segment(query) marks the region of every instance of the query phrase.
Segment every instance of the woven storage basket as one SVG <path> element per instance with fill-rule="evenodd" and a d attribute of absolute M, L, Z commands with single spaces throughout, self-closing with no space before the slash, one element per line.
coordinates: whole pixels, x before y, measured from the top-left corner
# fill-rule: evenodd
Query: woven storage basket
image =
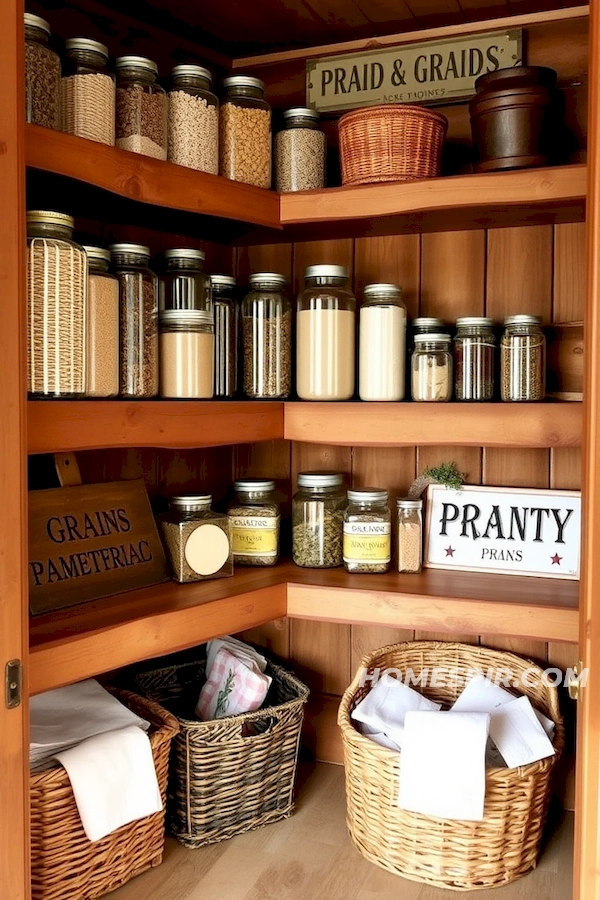
<path fill-rule="evenodd" d="M 550 797 L 550 777 L 564 744 L 564 731 L 556 687 L 545 686 L 541 679 L 542 670 L 529 661 L 508 653 L 460 644 L 432 642 L 413 642 L 387 646 L 365 657 L 352 683 L 343 696 L 338 716 L 343 738 L 346 775 L 347 822 L 353 841 L 364 857 L 389 871 L 409 879 L 456 890 L 474 890 L 507 884 L 535 867 Z M 534 706 L 552 719 L 556 725 L 554 740 L 555 756 L 517 769 L 497 768 L 487 770 L 484 818 L 481 822 L 445 820 L 405 811 L 397 806 L 402 755 L 384 748 L 359 733 L 351 722 L 350 713 L 369 690 L 371 682 L 360 688 L 361 669 L 398 669 L 404 675 L 409 668 L 416 676 L 433 667 L 441 667 L 449 674 L 435 679 L 443 682 L 442 687 L 418 686 L 421 692 L 448 708 L 461 692 L 469 674 L 478 669 L 493 679 L 498 670 L 509 670 L 517 680 L 527 670 L 530 684 L 519 685 L 519 692 L 528 696 Z"/>
<path fill-rule="evenodd" d="M 169 830 L 184 845 L 194 848 L 217 842 L 290 816 L 293 810 L 293 792 L 304 705 L 308 697 L 308 690 L 296 677 L 277 666 L 269 664 L 266 672 L 274 678 L 264 707 L 254 712 L 203 722 L 194 717 L 194 711 L 204 679 L 204 664 L 196 661 L 171 666 L 137 675 L 135 681 L 137 689 L 169 709 L 178 719 L 181 731 L 172 744 L 167 817 Z"/>
<path fill-rule="evenodd" d="M 339 133 L 342 180 L 343 184 L 361 184 L 383 182 L 402 182 L 434 177 L 440 175 L 442 150 L 447 127 L 447 119 L 440 114 L 419 106 L 391 104 L 352 111 L 342 116 L 339 121 Z"/>
<path fill-rule="evenodd" d="M 165 836 L 165 811 L 160 812 L 124 826 L 97 842 L 90 842 L 84 832 L 66 770 L 62 767 L 30 774 L 32 900 L 92 900 L 117 888 L 142 872 L 161 863 Z M 151 723 L 149 734 L 157 776 L 164 804 L 166 800 L 169 752 L 172 738 L 178 731 L 177 719 L 154 703 L 125 691 L 113 691 L 124 704 Z"/>

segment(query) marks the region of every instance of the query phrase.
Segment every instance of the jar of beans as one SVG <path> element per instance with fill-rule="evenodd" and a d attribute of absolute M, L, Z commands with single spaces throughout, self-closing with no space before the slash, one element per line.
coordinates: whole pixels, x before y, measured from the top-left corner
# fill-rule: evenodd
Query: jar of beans
<path fill-rule="evenodd" d="M 265 85 L 260 79 L 243 75 L 237 75 L 224 79 L 223 83 L 226 93 L 220 112 L 220 174 L 231 180 L 239 181 L 267 189 L 271 187 L 271 108 L 264 98 Z"/>
<path fill-rule="evenodd" d="M 237 390 L 238 372 L 238 330 L 239 312 L 236 291 L 236 280 L 232 276 L 222 275 L 210 275 L 211 280 L 215 327 L 215 397 L 229 398 L 234 396 Z"/>
<path fill-rule="evenodd" d="M 326 148 L 326 135 L 318 129 L 319 113 L 315 110 L 307 108 L 292 108 L 284 112 L 285 129 L 276 135 L 275 144 L 276 186 L 279 192 L 289 192 L 322 188 L 325 186 Z"/>
<path fill-rule="evenodd" d="M 450 400 L 452 393 L 452 357 L 450 351 L 450 336 L 445 334 L 418 334 L 414 336 L 415 346 L 411 361 L 411 372 L 412 400 L 417 401 L 430 401 L 437 402 Z"/>
<path fill-rule="evenodd" d="M 205 273 L 203 266 L 206 255 L 201 250 L 189 248 L 174 248 L 166 251 L 164 255 L 166 270 L 160 285 L 160 308 L 167 310 L 200 310 L 212 314 L 212 297 L 210 277 Z"/>
<path fill-rule="evenodd" d="M 49 48 L 50 27 L 47 21 L 40 17 L 26 12 L 24 16 L 25 38 L 25 82 L 26 122 L 60 130 L 60 92 L 61 66 L 59 56 Z"/>
<path fill-rule="evenodd" d="M 162 397 L 182 399 L 209 399 L 213 397 L 214 341 L 214 324 L 212 314 L 204 311 L 196 310 L 176 310 L 171 309 L 161 311 L 159 316 L 160 334 L 160 393 Z"/>
<path fill-rule="evenodd" d="M 397 524 L 398 532 L 397 537 L 398 571 L 402 573 L 417 573 L 421 571 L 422 565 L 422 546 L 423 542 L 422 527 L 422 513 L 423 501 L 419 499 L 397 499 Z"/>
<path fill-rule="evenodd" d="M 253 566 L 271 566 L 277 563 L 279 553 L 280 508 L 275 496 L 275 481 L 252 478 L 234 482 L 234 497 L 228 507 L 228 513 L 235 564 Z"/>
<path fill-rule="evenodd" d="M 181 583 L 194 582 L 233 575 L 233 557 L 229 534 L 229 525 L 227 516 L 213 511 L 211 507 L 212 499 L 211 495 L 185 495 L 171 497 L 169 511 L 158 516 L 157 520 L 167 552 L 171 567 L 173 579 Z"/>
<path fill-rule="evenodd" d="M 108 66 L 108 50 L 102 43 L 83 38 L 71 38 L 65 42 L 65 58 L 61 83 L 62 131 L 112 146 L 115 141 L 115 79 Z"/>
<path fill-rule="evenodd" d="M 293 551 L 293 560 L 296 565 L 311 568 L 328 568 L 341 566 L 343 561 L 343 533 L 344 511 L 347 504 L 342 474 L 329 472 L 305 472 L 298 475 L 298 490 L 292 501 Z"/>
<path fill-rule="evenodd" d="M 158 72 L 157 64 L 146 58 L 134 56 L 124 56 L 116 59 L 117 82 L 116 101 L 116 145 L 123 149 L 164 160 L 167 158 L 167 98 L 165 90 L 156 83 Z"/>
<path fill-rule="evenodd" d="M 495 339 L 493 331 L 493 319 L 486 317 L 462 317 L 456 320 L 457 331 L 454 341 L 455 396 L 458 401 L 489 401 L 493 399 L 494 389 Z"/>
<path fill-rule="evenodd" d="M 110 251 L 96 246 L 85 246 L 88 264 L 87 366 L 87 380 L 86 395 L 93 397 L 113 397 L 119 394 L 119 280 L 109 273 Z"/>
<path fill-rule="evenodd" d="M 168 112 L 168 159 L 174 163 L 212 174 L 218 174 L 218 99 L 210 90 L 212 77 L 208 69 L 195 65 L 179 65 L 172 70 L 172 85 L 169 93 Z"/>
<path fill-rule="evenodd" d="M 244 392 L 248 398 L 286 398 L 291 392 L 291 305 L 285 290 L 286 282 L 285 276 L 275 273 L 259 273 L 249 277 L 250 293 L 243 299 L 242 310 L 243 370 Z"/>
<path fill-rule="evenodd" d="M 514 315 L 504 319 L 504 332 L 501 339 L 501 400 L 506 401 L 542 401 L 545 396 L 546 357 L 546 342 L 539 317 L 530 315 Z"/>
<path fill-rule="evenodd" d="M 388 571 L 391 563 L 391 516 L 388 504 L 388 491 L 377 488 L 358 488 L 348 491 L 348 506 L 345 512 L 343 528 L 343 561 L 347 572 L 360 573 L 382 574 Z"/>

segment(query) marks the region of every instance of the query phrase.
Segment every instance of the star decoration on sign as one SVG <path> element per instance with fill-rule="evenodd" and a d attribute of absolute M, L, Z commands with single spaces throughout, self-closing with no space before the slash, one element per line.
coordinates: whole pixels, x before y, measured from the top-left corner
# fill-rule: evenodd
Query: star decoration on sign
<path fill-rule="evenodd" d="M 563 557 L 559 557 L 558 553 L 555 553 L 555 555 L 551 557 L 552 563 L 553 565 L 556 564 L 560 566 L 561 561 Z"/>
<path fill-rule="evenodd" d="M 453 557 L 455 552 L 455 549 L 450 546 L 447 548 L 445 548 L 446 556 L 449 557 Z"/>

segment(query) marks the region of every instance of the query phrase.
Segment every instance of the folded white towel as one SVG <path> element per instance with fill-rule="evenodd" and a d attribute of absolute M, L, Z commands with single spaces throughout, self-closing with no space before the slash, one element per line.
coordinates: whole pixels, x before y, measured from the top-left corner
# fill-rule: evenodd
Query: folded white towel
<path fill-rule="evenodd" d="M 485 712 L 493 713 L 497 708 L 516 699 L 514 695 L 493 682 L 482 674 L 477 674 L 469 682 L 452 707 L 452 711 Z M 553 734 L 555 726 L 554 722 L 538 710 L 533 709 L 536 717 L 544 729 L 547 735 L 551 738 Z"/>
<path fill-rule="evenodd" d="M 207 655 L 206 674 L 207 680 L 210 676 L 211 670 L 219 650 L 223 648 L 227 649 L 230 653 L 246 663 L 247 667 L 251 669 L 256 666 L 260 672 L 265 672 L 267 666 L 267 662 L 266 658 L 249 645 L 237 639 L 230 636 L 225 636 L 220 638 L 214 639 L 207 643 Z"/>
<path fill-rule="evenodd" d="M 401 747 L 385 734 L 381 732 L 377 732 L 369 726 L 362 723 L 358 723 L 358 727 L 361 733 L 374 742 L 380 744 L 380 745 L 396 752 L 400 751 Z"/>
<path fill-rule="evenodd" d="M 440 710 L 441 704 L 430 700 L 397 679 L 387 675 L 383 675 L 364 698 L 357 705 L 351 714 L 351 719 L 369 727 L 372 733 L 382 733 L 398 747 L 402 747 L 402 740 L 405 717 L 409 711 L 420 710 Z"/>
<path fill-rule="evenodd" d="M 528 697 L 523 696 L 495 709 L 492 715 L 490 727 L 490 735 L 509 768 L 526 765 L 556 754 L 554 748 L 538 719 Z"/>

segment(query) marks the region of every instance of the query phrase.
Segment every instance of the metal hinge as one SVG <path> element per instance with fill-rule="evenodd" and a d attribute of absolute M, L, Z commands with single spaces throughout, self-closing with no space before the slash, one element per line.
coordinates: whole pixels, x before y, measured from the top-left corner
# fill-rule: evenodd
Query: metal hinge
<path fill-rule="evenodd" d="M 585 680 L 582 676 L 584 672 L 584 666 L 583 661 L 580 661 L 573 667 L 571 676 L 567 684 L 569 697 L 573 700 L 578 701 L 581 696 L 581 691 L 585 684 Z"/>
<path fill-rule="evenodd" d="M 8 709 L 12 709 L 18 707 L 21 702 L 22 680 L 22 664 L 20 660 L 16 659 L 7 662 L 5 668 L 5 704 Z"/>

